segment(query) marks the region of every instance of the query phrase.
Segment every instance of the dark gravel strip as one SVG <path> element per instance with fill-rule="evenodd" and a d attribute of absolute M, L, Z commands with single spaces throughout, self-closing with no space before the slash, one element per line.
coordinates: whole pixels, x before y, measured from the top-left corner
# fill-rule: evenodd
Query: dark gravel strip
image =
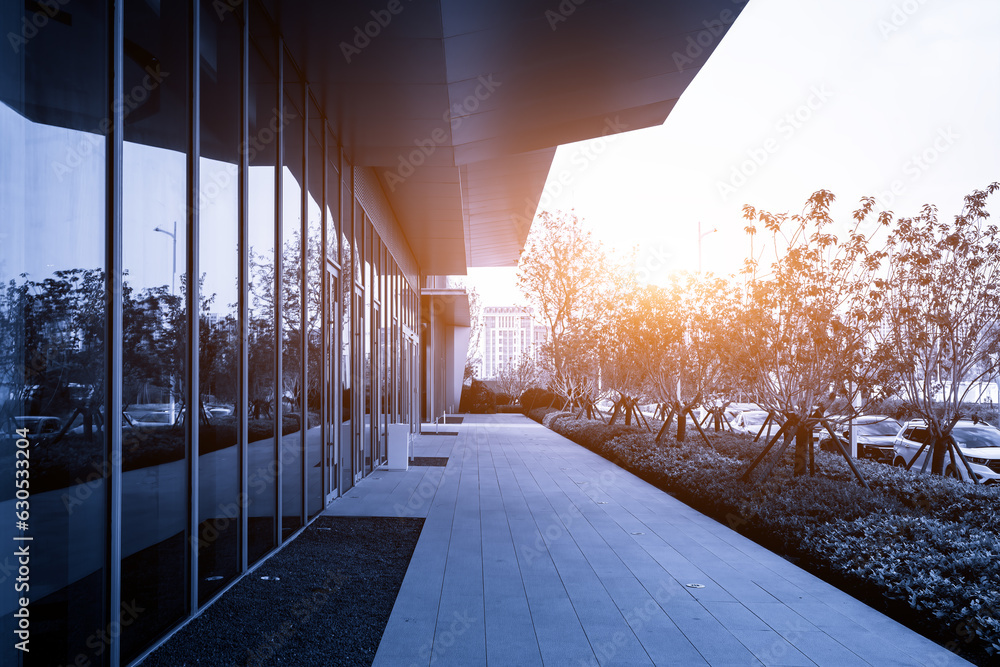
<path fill-rule="evenodd" d="M 143 667 L 179 667 L 187 665 L 236 666 L 262 666 L 279 665 L 302 666 L 371 665 L 423 525 L 423 519 L 351 517 L 320 517 L 291 543 L 240 582 L 142 662 Z"/>
<path fill-rule="evenodd" d="M 446 467 L 448 462 L 448 457 L 421 457 L 412 457 L 409 464 L 412 466 L 433 467 Z"/>

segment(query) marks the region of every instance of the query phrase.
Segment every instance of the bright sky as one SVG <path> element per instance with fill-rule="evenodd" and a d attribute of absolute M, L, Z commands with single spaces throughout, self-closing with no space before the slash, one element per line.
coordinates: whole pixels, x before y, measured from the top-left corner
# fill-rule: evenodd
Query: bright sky
<path fill-rule="evenodd" d="M 847 221 L 862 196 L 871 195 L 898 215 L 914 215 L 925 202 L 937 205 L 942 218 L 959 212 L 963 196 L 1000 178 L 1000 4 L 995 0 L 751 0 L 662 126 L 559 147 L 538 210 L 575 209 L 607 244 L 623 249 L 639 244 L 639 276 L 654 282 L 671 268 L 698 270 L 698 223 L 704 233 L 717 228 L 702 239 L 702 269 L 728 274 L 738 271 L 749 248 L 741 212 L 744 203 L 776 212 L 800 210 L 811 193 L 824 188 L 836 194 L 835 219 Z M 469 282 L 478 289 L 486 306 L 520 302 L 513 269 L 470 269 Z M 991 210 L 1000 218 L 1000 203 L 994 198 Z M 557 182 L 560 175 L 571 184 L 564 188 Z"/>

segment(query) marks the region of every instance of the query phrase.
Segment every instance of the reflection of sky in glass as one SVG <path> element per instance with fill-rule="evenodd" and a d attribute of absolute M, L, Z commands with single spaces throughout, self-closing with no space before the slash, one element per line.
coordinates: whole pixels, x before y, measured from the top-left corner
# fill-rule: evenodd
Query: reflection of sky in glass
<path fill-rule="evenodd" d="M 238 166 L 225 162 L 201 157 L 200 165 L 201 175 L 200 217 L 199 221 L 202 250 L 201 272 L 205 277 L 202 288 L 204 297 L 215 295 L 215 302 L 210 308 L 211 312 L 228 313 L 237 301 L 238 254 L 237 249 L 238 240 L 236 224 L 238 217 Z"/>
<path fill-rule="evenodd" d="M 55 271 L 77 268 L 91 269 L 103 266 L 105 235 L 94 233 L 94 220 L 103 220 L 105 216 L 105 176 L 104 139 L 96 134 L 31 122 L 6 105 L 0 103 L 0 135 L 3 139 L 3 157 L 0 161 L 0 275 L 6 281 L 27 271 L 35 281 L 47 278 Z"/>
<path fill-rule="evenodd" d="M 104 260 L 104 235 L 93 233 L 95 219 L 105 220 L 105 182 L 104 139 L 96 134 L 31 122 L 6 105 L 0 103 L 0 136 L 4 137 L 4 159 L 0 161 L 0 201 L 4 205 L 0 230 L 0 275 L 5 281 L 27 272 L 37 281 L 61 270 L 102 267 Z M 184 270 L 185 211 L 176 194 L 184 192 L 185 154 L 126 141 L 123 156 L 130 168 L 123 173 L 123 211 L 142 211 L 143 221 L 125 220 L 125 228 L 140 232 L 124 235 L 124 258 L 143 258 L 126 266 L 132 285 L 150 287 L 171 284 L 173 239 L 167 234 L 154 231 L 157 226 L 171 233 L 176 220 L 178 245 L 177 290 Z M 203 249 L 211 254 L 212 271 L 205 271 L 204 294 L 216 294 L 216 310 L 237 302 L 236 285 L 227 277 L 237 275 L 237 254 L 228 251 L 233 243 L 230 225 L 238 213 L 238 182 L 234 165 L 202 157 L 201 163 L 203 192 L 200 204 Z M 250 167 L 249 188 L 255 192 L 254 207 L 249 212 L 251 230 L 273 225 L 273 172 L 267 167 Z M 297 232 L 301 218 L 298 182 L 286 166 L 284 171 L 286 198 L 283 206 L 284 224 Z M 310 219 L 319 221 L 320 207 L 310 195 Z"/>
<path fill-rule="evenodd" d="M 256 253 L 273 252 L 274 202 L 274 166 L 250 166 L 248 178 L 250 197 L 250 206 L 248 211 L 250 240 L 251 247 Z"/>
<path fill-rule="evenodd" d="M 124 268 L 127 272 L 126 280 L 135 288 L 177 285 L 174 293 L 181 294 L 181 276 L 185 275 L 186 211 L 186 156 L 181 152 L 125 141 L 123 149 L 123 248 Z M 174 240 L 168 233 L 173 234 L 175 221 L 177 250 L 176 281 L 173 275 L 173 260 Z M 157 227 L 169 233 L 156 232 Z"/>

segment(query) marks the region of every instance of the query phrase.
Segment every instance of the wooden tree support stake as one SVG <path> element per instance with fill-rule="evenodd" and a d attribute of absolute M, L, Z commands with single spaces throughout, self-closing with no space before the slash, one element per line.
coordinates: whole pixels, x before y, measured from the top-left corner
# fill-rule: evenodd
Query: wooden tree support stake
<path fill-rule="evenodd" d="M 666 432 L 669 426 L 673 419 L 675 409 L 671 408 L 665 419 L 662 427 L 656 436 L 655 441 L 659 443 L 662 437 Z"/>
<path fill-rule="evenodd" d="M 753 471 L 757 467 L 777 441 L 784 433 L 788 427 L 786 422 L 771 439 L 762 451 L 761 451 L 741 477 L 741 480 L 745 482 L 749 480 L 749 476 Z"/>
<path fill-rule="evenodd" d="M 768 426 L 772 419 L 773 412 L 769 410 L 768 415 L 754 439 L 753 442 L 757 442 L 761 435 L 766 431 Z"/>
<path fill-rule="evenodd" d="M 838 448 L 856 477 L 865 488 L 871 491 L 871 488 L 861 474 L 850 455 L 844 448 L 840 438 L 836 436 L 829 423 L 825 418 L 820 422 L 836 444 Z"/>
<path fill-rule="evenodd" d="M 717 451 L 714 445 L 710 441 L 707 437 L 705 433 L 694 414 L 691 408 L 687 408 L 687 413 L 691 415 L 694 424 L 706 444 L 714 450 Z"/>

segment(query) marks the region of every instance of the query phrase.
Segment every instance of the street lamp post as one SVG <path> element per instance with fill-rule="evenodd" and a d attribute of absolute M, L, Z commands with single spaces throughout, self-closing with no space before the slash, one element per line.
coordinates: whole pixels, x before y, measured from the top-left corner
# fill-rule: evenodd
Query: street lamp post
<path fill-rule="evenodd" d="M 718 231 L 716 227 L 706 232 L 702 233 L 701 230 L 701 223 L 699 220 L 698 225 L 698 273 L 701 274 L 702 270 L 702 239 L 706 236 L 710 234 Z"/>
<path fill-rule="evenodd" d="M 172 264 L 171 287 L 171 296 L 175 295 L 176 266 L 177 226 L 176 219 L 173 223 L 173 232 L 168 231 L 156 226 L 153 231 L 163 233 L 172 238 Z M 170 378 L 170 413 L 171 425 L 176 421 L 176 409 L 175 394 L 176 380 L 172 371 Z"/>
<path fill-rule="evenodd" d="M 163 229 L 158 226 L 154 228 L 154 231 L 166 234 L 172 238 L 172 266 L 171 289 L 171 296 L 175 294 L 176 262 L 176 251 L 177 239 L 176 235 L 177 229 L 177 222 L 173 221 L 173 233 Z"/>

